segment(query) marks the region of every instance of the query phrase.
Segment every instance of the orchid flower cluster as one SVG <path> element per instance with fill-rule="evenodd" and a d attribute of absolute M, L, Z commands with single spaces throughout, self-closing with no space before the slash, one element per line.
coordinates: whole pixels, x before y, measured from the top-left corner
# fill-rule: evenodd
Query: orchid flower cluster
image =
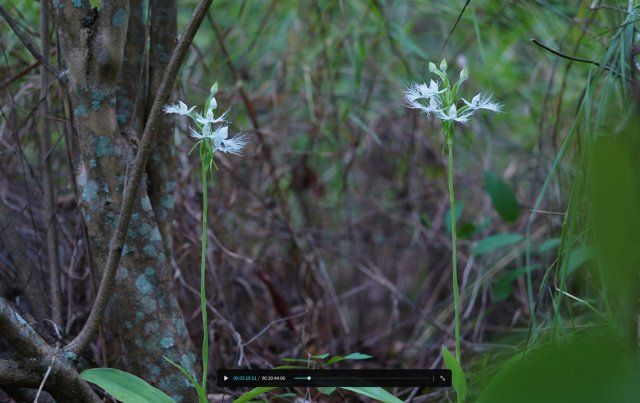
<path fill-rule="evenodd" d="M 214 116 L 218 105 L 215 96 L 218 91 L 218 84 L 217 82 L 212 85 L 202 114 L 195 110 L 195 105 L 189 108 L 184 102 L 180 101 L 176 104 L 164 106 L 164 112 L 168 114 L 175 114 L 187 116 L 192 120 L 195 126 L 189 128 L 189 135 L 198 140 L 192 149 L 199 145 L 200 149 L 201 157 L 205 157 L 210 163 L 213 163 L 213 154 L 217 151 L 239 155 L 247 143 L 244 135 L 237 135 L 233 137 L 229 137 L 229 131 L 226 118 L 228 110 L 218 116 Z"/>
<path fill-rule="evenodd" d="M 454 132 L 456 123 L 467 124 L 469 120 L 477 110 L 485 109 L 494 112 L 500 112 L 503 106 L 492 100 L 491 94 L 483 93 L 477 94 L 469 101 L 463 98 L 458 101 L 458 92 L 462 83 L 468 79 L 468 72 L 464 68 L 460 73 L 458 79 L 452 86 L 448 78 L 446 60 L 441 61 L 439 68 L 433 63 L 429 63 L 429 70 L 438 77 L 437 81 L 430 80 L 429 84 L 424 83 L 420 84 L 414 83 L 407 88 L 404 94 L 404 98 L 409 108 L 421 110 L 430 119 L 432 114 L 442 122 L 441 131 L 445 137 L 448 156 L 448 185 L 450 204 L 450 213 L 452 252 L 452 284 L 454 303 L 454 321 L 455 355 L 451 354 L 446 347 L 442 345 L 442 354 L 446 366 L 453 371 L 453 385 L 459 401 L 464 401 L 466 394 L 466 382 L 461 365 L 460 303 L 457 270 L 457 248 L 456 207 L 454 187 L 455 170 L 454 165 Z M 445 149 L 443 144 L 443 154 Z"/>
<path fill-rule="evenodd" d="M 479 93 L 469 101 L 461 97 L 462 103 L 458 101 L 457 97 L 460 86 L 469 77 L 466 69 L 462 70 L 456 83 L 452 86 L 448 79 L 446 62 L 443 58 L 439 68 L 433 63 L 429 63 L 429 71 L 438 76 L 437 81 L 431 80 L 429 84 L 423 83 L 415 83 L 409 86 L 405 92 L 404 97 L 408 107 L 421 110 L 430 119 L 432 114 L 444 123 L 443 131 L 447 136 L 452 133 L 455 122 L 466 124 L 477 110 L 483 109 L 495 112 L 501 112 L 502 105 L 492 100 L 492 95 L 485 93 Z"/>
<path fill-rule="evenodd" d="M 201 264 L 200 269 L 200 296 L 203 336 L 201 357 L 202 361 L 202 379 L 200 383 L 181 366 L 165 357 L 170 363 L 179 369 L 182 373 L 194 386 L 198 394 L 200 403 L 207 403 L 207 386 L 209 347 L 209 324 L 207 314 L 206 279 L 207 235 L 208 173 L 213 180 L 213 170 L 215 166 L 214 155 L 216 151 L 239 155 L 248 142 L 243 135 L 237 135 L 230 137 L 226 118 L 228 111 L 216 116 L 215 111 L 218 105 L 215 96 L 218 90 L 217 82 L 212 85 L 202 114 L 196 111 L 194 106 L 189 108 L 182 100 L 172 105 L 165 105 L 164 112 L 168 114 L 176 114 L 190 117 L 195 126 L 189 129 L 190 136 L 196 139 L 196 143 L 189 152 L 199 146 L 201 166 L 202 208 Z"/>

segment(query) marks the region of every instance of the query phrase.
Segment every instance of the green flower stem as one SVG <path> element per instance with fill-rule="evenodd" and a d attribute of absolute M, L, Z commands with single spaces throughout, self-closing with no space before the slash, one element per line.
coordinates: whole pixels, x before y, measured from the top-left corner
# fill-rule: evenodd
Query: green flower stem
<path fill-rule="evenodd" d="M 451 128 L 446 136 L 448 151 L 448 182 L 450 205 L 451 227 L 452 251 L 452 277 L 454 301 L 455 356 L 459 364 L 460 362 L 460 317 L 459 294 L 457 271 L 457 238 L 456 211 L 454 187 L 454 174 L 453 135 L 453 129 Z"/>
<path fill-rule="evenodd" d="M 202 191 L 203 195 L 202 210 L 202 229 L 201 252 L 200 292 L 201 308 L 203 332 L 202 355 L 202 390 L 206 391 L 206 387 L 208 367 L 209 344 L 208 325 L 206 300 L 206 289 L 205 285 L 207 241 L 207 207 L 208 203 L 207 188 L 207 172 L 210 167 L 205 158 L 201 158 L 202 166 Z M 200 402 L 203 403 L 203 397 L 200 395 Z M 206 403 L 206 396 L 204 401 Z"/>

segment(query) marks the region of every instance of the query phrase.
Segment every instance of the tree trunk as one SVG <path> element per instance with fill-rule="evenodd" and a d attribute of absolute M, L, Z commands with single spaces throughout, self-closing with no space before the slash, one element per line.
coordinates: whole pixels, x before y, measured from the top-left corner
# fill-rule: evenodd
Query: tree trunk
<path fill-rule="evenodd" d="M 122 199 L 127 171 L 133 160 L 136 142 L 144 123 L 147 103 L 151 98 L 144 95 L 156 85 L 153 78 L 167 61 L 161 57 L 152 57 L 149 64 L 144 61 L 146 30 L 142 0 L 110 0 L 101 2 L 100 9 L 92 9 L 87 0 L 54 2 L 62 47 L 68 71 L 68 85 L 81 155 L 76 177 L 81 193 L 81 207 L 87 226 L 92 250 L 99 268 L 103 269 Z M 172 151 L 168 142 L 163 151 L 154 150 L 148 168 L 150 182 L 144 179 L 139 190 L 107 315 L 107 327 L 111 333 L 109 351 L 117 359 L 109 364 L 136 374 L 180 401 L 195 401 L 194 389 L 175 368 L 162 358 L 166 356 L 192 372 L 196 372 L 196 358 L 174 291 L 168 255 L 170 251 L 170 215 L 162 215 L 162 211 L 172 210 L 174 184 L 167 173 L 156 167 L 170 166 L 171 162 L 162 160 Z M 170 0 L 167 15 L 171 41 L 160 38 L 169 56 L 175 41 L 175 3 Z M 148 76 L 152 78 L 150 87 L 145 83 Z"/>

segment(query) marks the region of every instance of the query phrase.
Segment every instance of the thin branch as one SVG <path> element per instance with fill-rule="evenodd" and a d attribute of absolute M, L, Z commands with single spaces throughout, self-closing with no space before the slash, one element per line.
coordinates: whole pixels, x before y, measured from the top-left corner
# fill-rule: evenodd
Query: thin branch
<path fill-rule="evenodd" d="M 471 0 L 467 0 L 457 18 L 454 24 L 444 42 L 440 50 L 440 52 L 442 52 L 446 46 L 456 28 L 460 21 L 465 11 L 469 4 L 470 4 Z"/>
<path fill-rule="evenodd" d="M 562 58 L 573 61 L 590 64 L 594 65 L 600 68 L 608 71 L 622 78 L 622 74 L 611 67 L 607 65 L 603 65 L 598 62 L 593 60 L 580 58 L 565 54 L 562 53 L 543 44 L 539 41 L 535 39 L 530 39 L 533 43 L 550 52 Z M 627 81 L 632 81 L 632 78 L 627 78 Z"/>
<path fill-rule="evenodd" d="M 0 5 L 0 14 L 7 22 L 9 26 L 27 49 L 38 62 L 48 71 L 57 78 L 60 79 L 62 78 L 62 74 L 49 64 L 38 51 L 36 47 L 26 35 L 21 31 L 16 22 L 10 15 L 9 13 L 1 3 Z"/>
<path fill-rule="evenodd" d="M 49 102 L 48 98 L 49 86 L 49 77 L 44 67 L 41 72 L 40 94 L 43 99 L 40 110 L 41 116 L 42 129 L 38 139 L 42 173 L 42 186 L 43 190 L 47 245 L 47 257 L 49 277 L 49 289 L 51 300 L 52 321 L 59 326 L 63 324 L 62 305 L 61 274 L 58 247 L 58 236 L 56 215 L 55 192 L 53 179 L 51 157 L 51 127 L 49 117 Z M 40 0 L 40 34 L 43 59 L 41 65 L 49 64 L 50 45 L 49 34 L 49 17 L 48 0 Z"/>
<path fill-rule="evenodd" d="M 171 57 L 149 115 L 130 174 L 127 176 L 122 205 L 110 246 L 103 275 L 97 295 L 86 323 L 78 335 L 64 349 L 78 354 L 86 348 L 93 338 L 102 322 L 107 303 L 112 291 L 116 274 L 121 256 L 133 207 L 136 200 L 139 186 L 144 173 L 156 130 L 156 126 L 161 117 L 163 105 L 168 101 L 180 67 L 195 35 L 213 0 L 201 0 L 194 12 L 186 28 L 185 33 L 181 36 Z"/>
<path fill-rule="evenodd" d="M 59 350 L 59 343 L 57 343 L 55 352 L 51 357 L 50 365 L 48 366 L 43 378 L 37 390 L 36 396 L 35 397 L 34 402 L 37 402 L 39 397 L 44 389 L 44 387 L 51 374 L 52 370 L 54 366 L 56 357 Z"/>
<path fill-rule="evenodd" d="M 570 60 L 579 62 L 592 64 L 600 68 L 601 64 L 593 60 L 585 59 L 572 56 L 564 54 L 543 44 L 539 41 L 535 39 L 531 39 L 531 41 L 535 44 L 552 53 L 560 57 Z"/>
<path fill-rule="evenodd" d="M 41 64 L 37 61 L 36 61 L 25 68 L 19 72 L 12 76 L 11 75 L 0 84 L 0 91 L 2 91 L 3 90 L 14 82 L 24 77 Z"/>

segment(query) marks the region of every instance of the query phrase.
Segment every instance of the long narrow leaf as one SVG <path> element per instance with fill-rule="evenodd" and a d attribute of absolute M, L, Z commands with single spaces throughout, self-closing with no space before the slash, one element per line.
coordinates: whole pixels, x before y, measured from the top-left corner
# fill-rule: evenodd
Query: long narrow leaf
<path fill-rule="evenodd" d="M 240 403 L 247 402 L 251 400 L 256 397 L 257 397 L 270 391 L 276 389 L 275 387 L 257 387 L 242 395 L 236 399 L 235 398 L 234 403 Z"/>
<path fill-rule="evenodd" d="M 402 401 L 388 392 L 384 389 L 380 387 L 340 387 L 343 389 L 348 390 L 353 392 L 379 401 L 385 403 L 401 403 Z"/>
<path fill-rule="evenodd" d="M 175 400 L 170 397 L 162 391 L 152 386 L 142 379 L 127 372 L 112 368 L 95 368 L 86 370 L 80 373 L 80 378 L 86 381 L 94 384 L 102 388 L 112 397 L 124 403 L 146 403 L 150 402 L 161 403 L 175 403 Z"/>
<path fill-rule="evenodd" d="M 467 396 L 467 384 L 464 372 L 460 364 L 451 352 L 443 345 L 441 350 L 444 362 L 446 367 L 452 371 L 452 383 L 457 396 L 458 403 L 461 403 L 465 401 Z"/>

